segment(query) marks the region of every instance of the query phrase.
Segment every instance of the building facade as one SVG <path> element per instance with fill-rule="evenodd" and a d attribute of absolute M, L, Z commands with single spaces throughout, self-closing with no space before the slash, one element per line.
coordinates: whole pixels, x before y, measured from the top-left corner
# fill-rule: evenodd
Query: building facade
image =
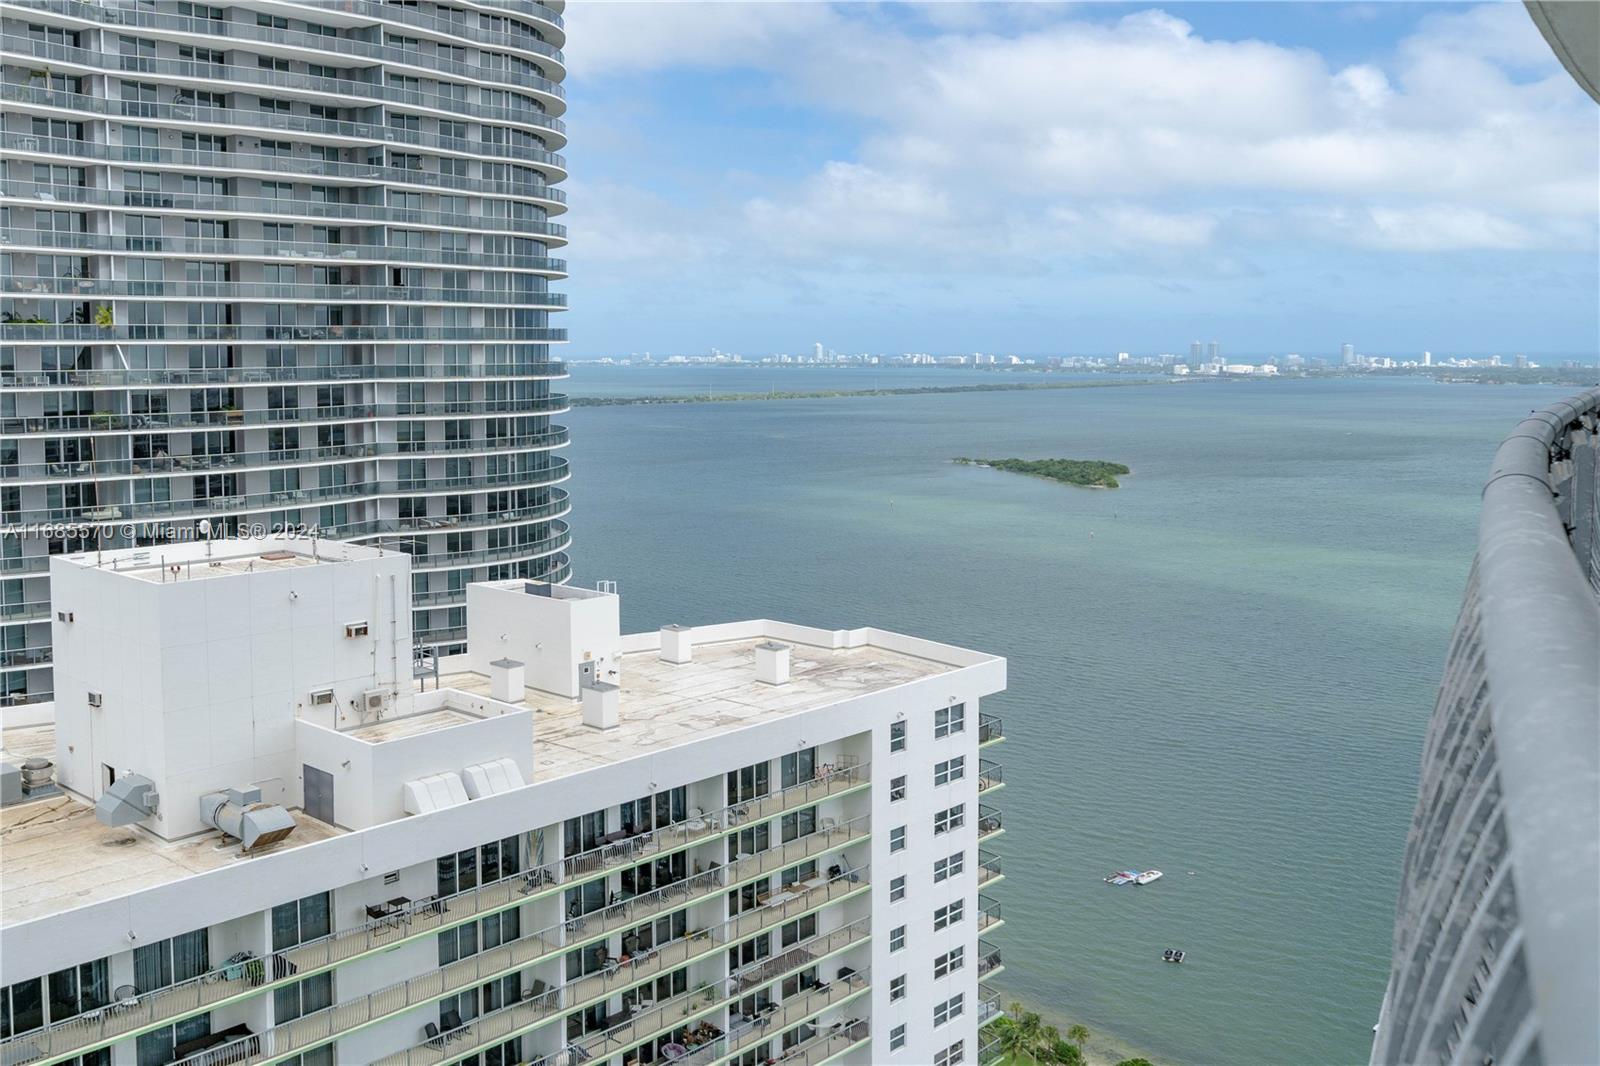
<path fill-rule="evenodd" d="M 1600 1061 L 1600 963 L 1588 947 L 1600 941 L 1600 583 L 1600 388 L 1529 415 L 1502 444 L 1484 490 L 1478 549 L 1426 738 L 1417 806 L 1407 844 L 1395 921 L 1392 970 L 1374 1037 L 1373 1064 L 1586 1063 Z"/>
<path fill-rule="evenodd" d="M 220 1066 L 225 1063 L 539 1064 L 984 1063 L 979 1030 L 1000 1008 L 982 982 L 999 974 L 999 861 L 986 848 L 1003 829 L 992 801 L 1004 782 L 991 751 L 1004 732 L 979 702 L 1005 685 L 1004 659 L 874 629 L 829 631 L 764 620 L 620 635 L 615 595 L 517 578 L 471 585 L 467 597 L 468 653 L 440 659 L 438 674 L 414 681 L 406 658 L 411 612 L 386 591 L 407 581 L 407 556 L 349 544 L 277 538 L 174 546 L 164 562 L 132 551 L 58 557 L 53 563 L 54 627 L 62 691 L 49 720 L 3 732 L 9 760 L 38 759 L 0 812 L 0 1056 L 7 1065 Z"/>
<path fill-rule="evenodd" d="M 51 699 L 48 555 L 98 547 L 161 546 L 206 523 L 218 535 L 293 526 L 410 552 L 415 638 L 448 654 L 462 643 L 466 583 L 506 577 L 565 579 L 565 430 L 551 420 L 566 408 L 548 345 L 564 338 L 548 321 L 565 299 L 547 288 L 565 269 L 549 252 L 563 244 L 563 122 L 560 1 L 382 3 L 377 0 L 92 3 L 75 0 L 0 2 L 4 322 L 0 334 L 0 705 Z"/>

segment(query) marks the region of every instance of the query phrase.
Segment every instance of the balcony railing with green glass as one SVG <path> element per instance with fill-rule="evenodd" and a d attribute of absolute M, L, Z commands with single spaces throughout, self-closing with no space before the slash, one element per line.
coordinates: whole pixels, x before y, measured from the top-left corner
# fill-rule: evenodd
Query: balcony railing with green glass
<path fill-rule="evenodd" d="M 988 942 L 980 938 L 978 945 L 977 971 L 979 980 L 986 980 L 998 975 L 1004 968 L 1000 950 Z"/>
<path fill-rule="evenodd" d="M 978 824 L 979 839 L 980 843 L 987 841 L 999 835 L 1004 831 L 1002 814 L 1000 810 L 987 804 L 980 804 Z"/>
<path fill-rule="evenodd" d="M 999 742 L 1004 739 L 1003 723 L 1000 716 L 986 712 L 980 712 L 979 721 L 979 737 L 980 747 Z"/>
<path fill-rule="evenodd" d="M 978 927 L 980 932 L 985 932 L 998 927 L 1004 922 L 1000 903 L 989 895 L 980 893 L 979 899 Z"/>
<path fill-rule="evenodd" d="M 982 759 L 979 764 L 978 785 L 978 791 L 980 795 L 999 790 L 1004 785 L 1002 769 L 999 763 L 988 759 Z"/>
<path fill-rule="evenodd" d="M 980 849 L 979 860 L 978 882 L 980 886 L 995 882 L 1003 877 L 1000 857 L 991 853 Z"/>
<path fill-rule="evenodd" d="M 834 771 L 763 797 L 503 877 L 487 884 L 417 902 L 406 911 L 319 938 L 261 959 L 215 968 L 195 978 L 0 1041 L 0 1057 L 8 1066 L 76 1055 L 178 1019 L 286 985 L 310 975 L 600 879 L 629 866 L 718 841 L 787 812 L 866 788 L 869 767 L 842 758 Z M 823 817 L 816 831 L 595 913 L 582 920 L 603 923 L 585 935 L 598 937 L 823 854 L 869 838 L 870 820 L 864 816 L 841 824 Z M 840 876 L 847 881 L 853 875 L 847 868 Z"/>

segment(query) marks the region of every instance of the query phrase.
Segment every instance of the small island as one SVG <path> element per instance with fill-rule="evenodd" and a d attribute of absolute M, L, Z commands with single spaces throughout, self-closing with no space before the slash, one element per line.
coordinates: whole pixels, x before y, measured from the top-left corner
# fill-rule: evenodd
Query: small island
<path fill-rule="evenodd" d="M 1052 459 L 1022 459 L 1016 458 L 992 459 L 956 457 L 953 462 L 965 465 L 976 465 L 1050 479 L 1077 486 L 1095 488 L 1119 488 L 1117 476 L 1130 474 L 1130 468 L 1123 464 L 1094 460 Z"/>

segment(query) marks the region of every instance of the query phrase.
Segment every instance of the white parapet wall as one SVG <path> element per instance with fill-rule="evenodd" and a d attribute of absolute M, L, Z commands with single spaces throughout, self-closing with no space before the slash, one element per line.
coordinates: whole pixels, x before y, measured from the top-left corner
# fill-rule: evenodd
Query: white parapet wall
<path fill-rule="evenodd" d="M 470 584 L 467 590 L 467 625 L 470 636 L 465 668 L 489 677 L 494 661 L 507 659 L 523 663 L 525 682 L 528 687 L 568 698 L 578 698 L 584 681 L 617 683 L 620 675 L 621 646 L 619 601 L 617 595 L 584 589 L 515 580 Z"/>

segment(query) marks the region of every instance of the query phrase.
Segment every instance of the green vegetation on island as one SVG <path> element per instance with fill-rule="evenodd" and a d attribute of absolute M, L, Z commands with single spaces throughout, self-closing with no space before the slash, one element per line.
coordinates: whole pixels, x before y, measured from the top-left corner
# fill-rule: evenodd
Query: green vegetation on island
<path fill-rule="evenodd" d="M 954 462 L 966 465 L 976 465 L 1050 479 L 1077 486 L 1096 488 L 1119 488 L 1118 476 L 1130 474 L 1130 468 L 1122 464 L 1098 460 L 1040 459 L 1033 460 L 1016 458 L 992 459 L 957 457 Z"/>

